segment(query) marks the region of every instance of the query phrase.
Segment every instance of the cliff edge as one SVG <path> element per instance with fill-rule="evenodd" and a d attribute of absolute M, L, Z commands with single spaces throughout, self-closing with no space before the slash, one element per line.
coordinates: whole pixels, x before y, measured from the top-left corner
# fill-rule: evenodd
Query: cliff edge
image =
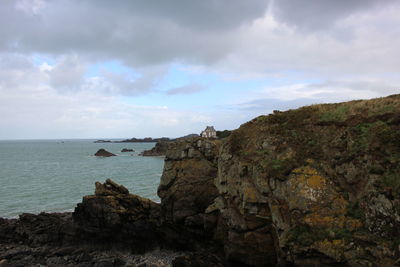
<path fill-rule="evenodd" d="M 336 104 L 314 105 L 256 118 L 235 130 L 219 150 L 218 175 L 215 181 L 219 194 L 212 207 L 218 210 L 225 224 L 229 226 L 223 241 L 227 257 L 254 266 L 261 266 L 266 263 L 282 266 L 325 266 L 331 264 L 337 266 L 394 266 L 399 263 L 400 213 L 400 94 L 387 97 L 364 101 L 354 101 Z"/>

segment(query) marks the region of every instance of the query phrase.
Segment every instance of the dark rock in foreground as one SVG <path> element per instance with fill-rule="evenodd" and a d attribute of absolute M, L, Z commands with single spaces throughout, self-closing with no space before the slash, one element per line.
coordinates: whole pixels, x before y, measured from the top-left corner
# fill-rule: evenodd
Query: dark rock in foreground
<path fill-rule="evenodd" d="M 160 205 L 148 199 L 132 194 L 124 187 L 115 183 L 109 179 L 103 184 L 96 182 L 96 186 L 95 195 L 84 196 L 82 203 L 78 204 L 73 214 L 74 223 L 78 226 L 77 232 L 79 237 L 85 240 L 95 240 L 100 243 L 107 244 L 114 244 L 118 246 L 128 247 L 132 250 L 142 253 L 158 246 L 160 239 L 158 230 L 160 214 Z"/>
<path fill-rule="evenodd" d="M 116 155 L 110 152 L 105 150 L 106 149 L 100 149 L 93 155 L 100 157 L 107 157 L 116 156 Z"/>
<path fill-rule="evenodd" d="M 132 149 L 124 148 L 120 151 L 123 152 L 134 152 L 134 150 Z"/>
<path fill-rule="evenodd" d="M 150 200 L 132 194 L 124 187 L 108 179 L 104 184 L 96 183 L 95 195 L 85 196 L 73 213 L 59 213 L 23 214 L 17 219 L 0 219 L 0 267 L 8 266 L 12 267 L 21 266 L 117 266 L 169 266 L 174 258 L 185 255 L 185 253 L 166 249 L 163 239 L 166 235 L 160 224 L 160 205 Z M 166 233 L 174 230 L 170 229 Z"/>

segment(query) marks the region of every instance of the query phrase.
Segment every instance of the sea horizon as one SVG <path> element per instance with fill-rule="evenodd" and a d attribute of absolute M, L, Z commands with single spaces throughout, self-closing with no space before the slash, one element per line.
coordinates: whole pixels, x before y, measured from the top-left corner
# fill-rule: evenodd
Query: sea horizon
<path fill-rule="evenodd" d="M 138 143 L 94 143 L 92 139 L 35 139 L 31 140 L 0 140 L 0 165 L 4 167 L 0 168 L 0 180 L 2 184 L 0 188 L 0 217 L 8 218 L 17 216 L 22 213 L 58 212 L 71 211 L 81 200 L 83 196 L 93 194 L 95 189 L 95 181 L 103 182 L 109 178 L 127 187 L 130 192 L 153 200 L 158 202 L 157 189 L 162 172 L 164 160 L 158 157 L 146 157 L 138 156 L 139 153 L 154 146 L 154 142 Z M 117 155 L 117 157 L 104 158 L 95 157 L 94 153 L 101 147 Z M 130 148 L 136 151 L 125 153 L 121 152 L 122 148 Z"/>

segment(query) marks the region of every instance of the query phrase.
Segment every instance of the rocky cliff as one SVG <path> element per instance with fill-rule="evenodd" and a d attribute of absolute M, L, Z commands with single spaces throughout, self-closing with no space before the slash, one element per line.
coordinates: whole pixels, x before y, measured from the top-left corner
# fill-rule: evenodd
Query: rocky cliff
<path fill-rule="evenodd" d="M 400 94 L 384 98 L 335 104 L 315 105 L 259 117 L 243 125 L 223 141 L 213 141 L 202 139 L 177 143 L 168 150 L 163 174 L 158 192 L 162 200 L 161 209 L 164 220 L 181 225 L 186 229 L 202 229 L 206 236 L 222 246 L 225 258 L 233 265 L 244 264 L 251 266 L 392 266 L 399 264 L 400 216 Z"/>
<path fill-rule="evenodd" d="M 109 180 L 105 184 L 97 183 L 95 194 L 84 198 L 72 214 L 21 215 L 19 220 L 0 220 L 0 264 L 34 262 L 42 264 L 52 262 L 74 266 L 136 266 L 134 255 L 157 249 L 170 249 L 169 260 L 157 266 L 273 266 L 400 266 L 400 94 L 384 98 L 335 104 L 315 105 L 259 117 L 243 125 L 224 140 L 211 140 L 195 138 L 170 142 L 166 153 L 164 169 L 158 189 L 161 204 L 128 193 L 127 189 Z M 101 265 L 103 258 L 108 263 Z"/>
<path fill-rule="evenodd" d="M 218 195 L 218 191 L 214 184 L 217 174 L 219 143 L 198 137 L 196 138 L 178 141 L 170 144 L 169 149 L 166 154 L 164 169 L 158 189 L 158 194 L 161 199 L 161 216 L 163 224 L 172 225 L 177 229 L 179 236 L 175 242 L 181 243 L 182 239 L 182 234 L 186 233 L 191 240 L 202 241 L 211 240 L 213 229 L 206 229 L 208 217 L 205 212 L 208 206 L 212 204 L 214 200 Z M 185 241 L 189 238 L 184 238 L 183 246 L 195 246 L 195 243 L 189 244 Z"/>
<path fill-rule="evenodd" d="M 218 175 L 215 181 L 219 194 L 213 205 L 220 212 L 225 224 L 229 226 L 224 244 L 226 256 L 253 266 L 269 264 L 307 266 L 341 265 L 346 266 L 393 266 L 399 263 L 400 217 L 400 94 L 386 98 L 327 105 L 315 105 L 259 117 L 243 125 L 231 135 L 221 147 L 218 157 Z"/>

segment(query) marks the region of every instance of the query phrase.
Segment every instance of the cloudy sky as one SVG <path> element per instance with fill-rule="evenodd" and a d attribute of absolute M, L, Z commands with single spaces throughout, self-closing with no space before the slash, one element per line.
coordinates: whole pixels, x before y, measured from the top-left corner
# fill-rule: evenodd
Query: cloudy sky
<path fill-rule="evenodd" d="M 118 0 L 0 0 L 0 139 L 95 138 L 155 137 L 164 136 L 174 137 L 199 132 L 207 125 L 213 125 L 218 129 L 234 129 L 255 116 L 269 113 L 275 109 L 284 110 L 309 104 L 371 98 L 400 93 L 400 1 L 396 0 L 195 0 Z"/>

